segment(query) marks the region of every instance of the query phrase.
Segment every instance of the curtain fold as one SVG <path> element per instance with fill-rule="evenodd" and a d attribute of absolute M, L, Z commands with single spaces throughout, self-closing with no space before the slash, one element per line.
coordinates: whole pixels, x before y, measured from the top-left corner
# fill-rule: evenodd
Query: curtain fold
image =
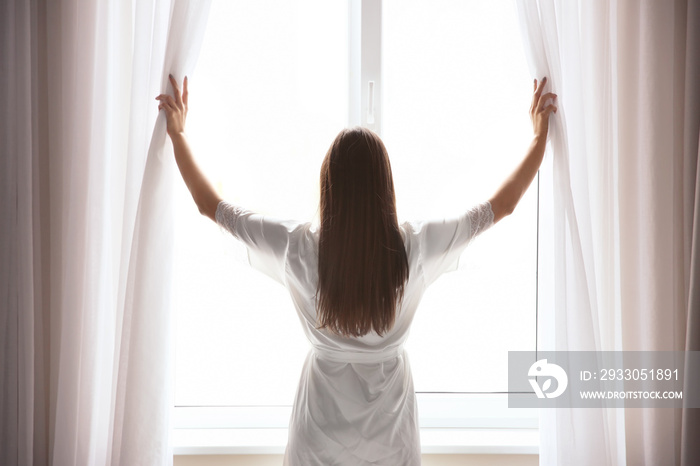
<path fill-rule="evenodd" d="M 46 451 L 41 450 L 34 454 L 33 442 L 48 443 L 48 422 L 45 418 L 48 401 L 48 366 L 43 364 L 48 356 L 46 327 L 42 311 L 46 303 L 46 257 L 48 234 L 44 228 L 49 221 L 39 215 L 39 206 L 48 201 L 45 185 L 48 159 L 46 155 L 47 143 L 45 107 L 38 101 L 46 98 L 46 52 L 38 45 L 46 39 L 45 17 L 38 8 L 38 1 L 0 3 L 0 108 L 2 122 L 0 126 L 0 421 L 0 464 L 30 464 L 34 461 L 47 462 Z"/>
<path fill-rule="evenodd" d="M 557 114 L 551 118 L 546 159 L 540 172 L 540 245 L 541 256 L 539 262 L 539 321 L 543 323 L 538 330 L 538 349 L 548 351 L 583 351 L 619 349 L 619 329 L 611 318 L 614 313 L 599 312 L 599 309 L 615 309 L 617 296 L 609 286 L 617 281 L 613 251 L 615 247 L 613 214 L 614 206 L 610 183 L 597 181 L 612 176 L 614 157 L 610 131 L 601 125 L 612 121 L 610 88 L 606 88 L 602 75 L 609 68 L 611 59 L 604 27 L 610 20 L 604 13 L 593 21 L 590 2 L 579 6 L 589 14 L 578 15 L 578 2 L 518 1 L 517 5 L 526 52 L 532 76 L 539 80 L 546 76 L 548 81 L 544 92 L 557 92 L 559 105 Z M 624 450 L 620 441 L 625 429 L 618 412 L 602 409 L 556 409 L 540 411 L 540 464 L 625 464 Z M 578 37 L 579 26 L 595 28 L 588 37 L 599 37 L 596 42 L 584 44 Z M 597 66 L 589 67 L 584 58 L 592 55 L 598 56 Z M 594 158 L 587 154 L 605 152 L 609 157 Z M 601 82 L 600 86 L 585 86 L 584 83 Z M 593 219 L 592 211 L 600 215 Z"/>
<path fill-rule="evenodd" d="M 169 440 L 173 382 L 170 298 L 171 289 L 172 225 L 171 185 L 174 174 L 171 147 L 166 143 L 164 115 L 159 115 L 154 97 L 165 90 L 170 72 L 180 80 L 194 69 L 209 10 L 209 0 L 146 0 L 137 2 L 72 0 L 50 2 L 15 0 L 0 4 L 2 78 L 0 94 L 1 130 L 0 270 L 0 464 L 172 464 Z"/>
<path fill-rule="evenodd" d="M 697 253 L 690 254 L 697 237 L 697 170 L 700 96 L 697 91 L 700 23 L 697 2 L 618 1 L 516 0 L 527 57 L 534 78 L 549 77 L 547 89 L 558 93 L 560 106 L 551 123 L 548 158 L 540 171 L 541 193 L 540 242 L 549 248 L 540 248 L 540 327 L 538 331 L 541 350 L 698 350 L 696 281 Z M 697 416 L 689 409 L 554 409 L 541 411 L 540 464 L 695 464 L 698 449 L 690 439 L 697 430 Z"/>
<path fill-rule="evenodd" d="M 125 291 L 122 335 L 118 374 L 116 417 L 121 428 L 114 436 L 113 464 L 172 462 L 172 451 L 169 442 L 170 426 L 170 414 L 174 401 L 174 375 L 172 363 L 172 305 L 170 300 L 172 292 L 173 223 L 172 183 L 176 176 L 171 144 L 166 144 L 166 128 L 165 113 L 160 113 L 151 139 L 142 180 L 128 262 L 128 270 Z M 210 2 L 173 0 L 160 80 L 162 88 L 173 94 L 168 78 L 171 73 L 180 84 L 184 76 L 192 71 L 203 39 Z M 152 432 L 162 441 L 156 445 L 143 432 Z"/>
<path fill-rule="evenodd" d="M 696 138 L 693 131 L 700 127 L 700 47 L 700 2 L 689 2 L 687 8 L 685 90 L 686 98 L 684 104 L 685 114 L 683 140 L 684 164 L 683 168 L 684 180 L 684 217 L 687 221 L 684 230 L 684 256 L 688 262 L 689 276 L 688 317 L 687 322 L 686 351 L 700 351 L 700 162 L 700 133 Z M 697 436 L 700 431 L 700 409 L 684 408 L 682 414 L 681 465 L 686 466 L 700 464 L 700 445 L 697 440 Z M 700 375 L 693 378 L 685 378 L 684 393 L 700 393 Z M 691 370 L 686 361 L 685 374 Z"/>

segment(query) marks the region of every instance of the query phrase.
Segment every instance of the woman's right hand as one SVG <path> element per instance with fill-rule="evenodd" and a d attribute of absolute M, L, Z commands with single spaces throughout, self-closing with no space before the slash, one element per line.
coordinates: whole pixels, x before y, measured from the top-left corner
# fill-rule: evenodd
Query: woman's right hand
<path fill-rule="evenodd" d="M 172 137 L 176 134 L 185 132 L 185 123 L 188 110 L 188 84 L 187 77 L 184 78 L 183 86 L 184 90 L 182 94 L 174 77 L 170 74 L 169 78 L 174 91 L 175 97 L 163 93 L 155 98 L 160 102 L 158 108 L 159 110 L 165 110 L 167 123 L 167 133 Z"/>
<path fill-rule="evenodd" d="M 552 112 L 556 113 L 557 108 L 553 101 L 557 99 L 557 95 L 553 93 L 542 94 L 547 79 L 546 77 L 538 84 L 537 80 L 534 81 L 534 92 L 530 111 L 530 115 L 533 126 L 533 130 L 536 137 L 547 137 L 549 122 L 549 117 Z M 551 98 L 552 103 L 545 105 Z"/>

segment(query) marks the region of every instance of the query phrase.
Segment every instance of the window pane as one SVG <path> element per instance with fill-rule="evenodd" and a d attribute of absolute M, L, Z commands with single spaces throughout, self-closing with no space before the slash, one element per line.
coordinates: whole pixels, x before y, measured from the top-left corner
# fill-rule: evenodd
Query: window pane
<path fill-rule="evenodd" d="M 471 0 L 383 0 L 383 137 L 390 155 L 395 178 L 399 216 L 403 219 L 420 219 L 455 215 L 490 197 L 524 156 L 532 135 L 528 113 L 532 91 L 512 2 Z M 417 391 L 507 391 L 507 350 L 532 350 L 535 346 L 536 236 L 536 191 L 535 182 L 515 212 L 473 243 L 462 256 L 460 269 L 439 279 L 426 293 L 411 330 L 408 347 Z"/>
<path fill-rule="evenodd" d="M 199 163 L 222 190 L 225 198 L 252 210 L 280 217 L 311 220 L 316 214 L 318 202 L 318 177 L 321 161 L 335 136 L 347 122 L 347 2 L 312 0 L 218 1 L 212 3 L 208 28 L 195 75 L 190 77 L 190 107 L 187 132 Z M 291 405 L 308 345 L 286 289 L 247 266 L 244 246 L 199 214 L 183 182 L 178 183 L 176 300 L 178 312 L 176 362 L 176 405 Z"/>

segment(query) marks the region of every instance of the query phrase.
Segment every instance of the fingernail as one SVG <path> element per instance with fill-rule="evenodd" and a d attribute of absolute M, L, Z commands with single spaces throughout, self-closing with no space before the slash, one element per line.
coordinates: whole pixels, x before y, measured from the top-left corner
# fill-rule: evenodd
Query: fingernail
<path fill-rule="evenodd" d="M 545 77 L 544 76 L 543 81 L 546 81 L 547 79 L 547 77 Z"/>

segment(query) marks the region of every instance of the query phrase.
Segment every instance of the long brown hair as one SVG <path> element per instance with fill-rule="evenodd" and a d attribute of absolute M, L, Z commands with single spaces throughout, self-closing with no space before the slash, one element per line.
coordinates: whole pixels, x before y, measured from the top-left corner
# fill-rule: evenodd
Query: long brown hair
<path fill-rule="evenodd" d="M 395 195 L 391 168 L 386 148 L 378 135 L 366 128 L 354 127 L 340 132 L 329 149 L 322 164 L 320 178 L 320 223 L 318 265 L 319 276 L 317 294 L 318 328 L 327 328 L 338 335 L 359 337 L 373 330 L 380 336 L 391 329 L 394 323 L 397 305 L 403 297 L 405 283 L 409 274 L 407 257 L 397 220 Z"/>

